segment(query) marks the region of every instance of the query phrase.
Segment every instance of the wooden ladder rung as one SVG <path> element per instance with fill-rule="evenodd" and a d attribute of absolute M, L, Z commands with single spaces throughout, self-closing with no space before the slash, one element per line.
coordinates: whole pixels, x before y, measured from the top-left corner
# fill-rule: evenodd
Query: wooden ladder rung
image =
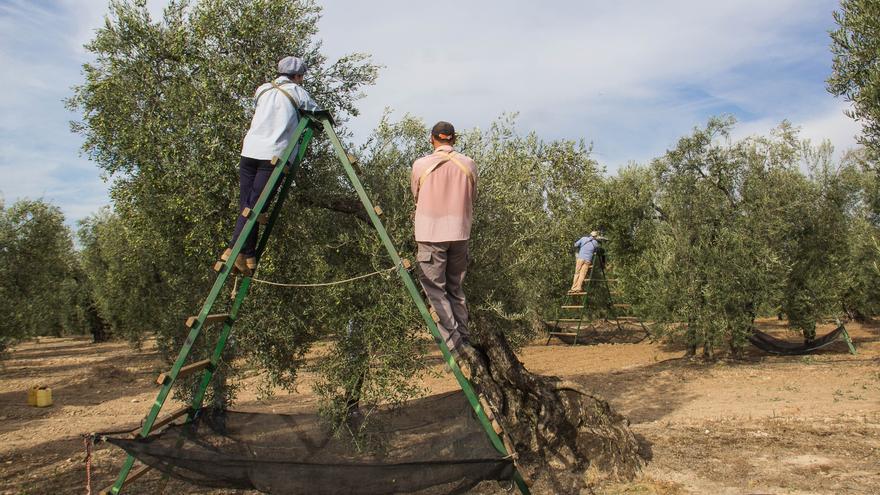
<path fill-rule="evenodd" d="M 572 332 L 549 332 L 550 335 L 555 335 L 574 336 L 578 336 L 578 333 Z"/>
<path fill-rule="evenodd" d="M 144 465 L 136 469 L 131 470 L 122 485 L 122 487 L 132 482 L 141 477 L 153 468 L 149 467 L 151 466 Z M 113 485 L 110 485 L 99 492 L 100 495 L 110 495 Z"/>
<path fill-rule="evenodd" d="M 629 308 L 633 305 L 626 303 L 615 303 L 613 306 L 617 308 Z"/>
<path fill-rule="evenodd" d="M 205 325 L 220 322 L 225 322 L 229 318 L 230 314 L 212 314 L 207 316 L 204 322 Z M 198 319 L 198 316 L 190 316 L 186 321 L 185 325 L 189 328 L 192 328 Z"/>
<path fill-rule="evenodd" d="M 177 378 L 180 378 L 195 373 L 211 366 L 211 359 L 206 359 L 204 360 L 195 362 L 181 368 L 178 373 Z M 170 371 L 165 373 L 161 373 L 156 380 L 159 385 L 164 385 L 170 377 Z"/>
<path fill-rule="evenodd" d="M 155 422 L 152 426 L 149 433 L 151 433 L 169 424 L 180 417 L 185 415 L 191 410 L 190 406 L 185 406 L 177 410 L 176 410 L 166 417 L 162 419 Z M 132 438 L 137 438 L 141 436 L 141 432 L 139 431 L 132 435 Z"/>
<path fill-rule="evenodd" d="M 582 305 L 564 305 L 560 307 L 563 309 L 581 309 L 585 307 Z"/>

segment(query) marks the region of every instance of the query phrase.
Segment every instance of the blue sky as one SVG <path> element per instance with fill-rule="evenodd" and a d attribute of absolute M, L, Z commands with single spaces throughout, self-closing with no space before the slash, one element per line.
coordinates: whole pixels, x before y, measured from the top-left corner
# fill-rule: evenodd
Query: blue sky
<path fill-rule="evenodd" d="M 733 114 L 740 122 L 734 136 L 766 133 L 785 118 L 802 128 L 802 137 L 830 140 L 840 151 L 854 145 L 858 126 L 842 114 L 847 105 L 824 91 L 831 64 L 827 31 L 834 27 L 831 14 L 839 2 L 828 0 L 741 0 L 721 3 L 692 0 L 652 2 L 557 1 L 542 3 L 519 1 L 468 2 L 451 0 L 441 3 L 375 0 L 326 2 L 320 35 L 330 59 L 351 52 L 368 52 L 384 67 L 377 83 L 360 103 L 362 114 L 350 122 L 356 141 L 364 141 L 387 107 L 398 116 L 408 113 L 428 121 L 451 120 L 458 128 L 485 127 L 504 112 L 519 112 L 519 131 L 535 131 L 544 138 L 584 139 L 593 143 L 597 160 L 611 171 L 630 161 L 644 162 L 663 153 L 674 141 L 715 114 Z M 70 225 L 108 203 L 107 185 L 94 165 L 80 155 L 81 137 L 70 133 L 68 122 L 77 117 L 65 110 L 62 101 L 80 80 L 80 65 L 89 59 L 82 46 L 103 21 L 107 0 L 0 0 L 0 135 L 0 191 L 7 205 L 21 197 L 43 198 L 61 206 Z M 149 0 L 152 11 L 158 15 L 166 1 Z"/>

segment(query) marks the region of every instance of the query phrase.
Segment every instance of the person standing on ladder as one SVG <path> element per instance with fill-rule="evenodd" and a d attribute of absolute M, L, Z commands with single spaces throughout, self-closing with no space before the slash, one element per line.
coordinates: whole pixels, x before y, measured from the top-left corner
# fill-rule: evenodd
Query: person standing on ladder
<path fill-rule="evenodd" d="M 420 281 L 438 320 L 438 328 L 448 348 L 457 356 L 468 354 L 473 359 L 474 349 L 470 346 L 468 327 L 469 316 L 462 285 L 465 277 L 468 263 L 468 248 L 473 216 L 473 205 L 476 198 L 477 167 L 472 159 L 453 150 L 457 135 L 452 124 L 442 121 L 432 127 L 430 139 L 434 152 L 415 161 L 412 166 L 411 187 L 416 203 L 414 222 L 415 239 L 418 246 L 417 258 L 420 270 Z"/>
<path fill-rule="evenodd" d="M 593 255 L 599 245 L 599 233 L 596 231 L 592 231 L 589 236 L 583 237 L 578 240 L 574 243 L 574 247 L 578 250 L 576 257 L 576 263 L 572 286 L 568 293 L 573 294 L 583 292 L 583 284 L 591 267 Z"/>
<path fill-rule="evenodd" d="M 228 260 L 234 245 L 248 220 L 241 213 L 246 208 L 253 209 L 268 181 L 274 167 L 271 161 L 285 150 L 299 122 L 299 110 L 315 111 L 320 108 L 301 85 L 307 68 L 302 58 L 287 56 L 278 62 L 276 79 L 257 88 L 255 95 L 255 108 L 250 127 L 243 141 L 239 166 L 240 189 L 239 214 L 231 240 L 221 257 L 224 262 Z M 251 274 L 256 267 L 255 251 L 259 227 L 255 225 L 245 242 L 234 266 L 242 273 Z M 297 154 L 291 153 L 290 162 Z"/>

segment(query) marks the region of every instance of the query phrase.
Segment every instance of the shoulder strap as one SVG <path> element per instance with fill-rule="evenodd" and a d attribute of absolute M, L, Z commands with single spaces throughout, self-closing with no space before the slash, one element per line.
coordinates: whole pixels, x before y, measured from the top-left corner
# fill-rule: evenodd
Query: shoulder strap
<path fill-rule="evenodd" d="M 270 81 L 271 86 L 261 91 L 255 98 L 255 104 L 259 101 L 260 97 L 267 92 L 273 89 L 279 90 L 292 104 L 298 113 L 300 109 L 300 106 L 293 96 L 279 85 L 273 81 Z"/>
<path fill-rule="evenodd" d="M 474 176 L 470 169 L 453 156 L 453 152 L 440 152 L 446 154 L 446 158 L 426 169 L 419 178 L 419 187 L 415 198 L 415 202 L 418 203 L 418 192 L 420 192 L 421 187 L 430 174 L 442 165 L 450 161 L 456 164 L 459 168 L 467 177 L 472 186 L 475 180 Z"/>
<path fill-rule="evenodd" d="M 442 153 L 446 153 L 446 158 L 425 170 L 425 171 L 421 176 L 419 180 L 420 187 L 424 182 L 429 174 L 435 170 L 440 166 L 450 161 L 457 165 L 462 172 L 466 175 L 472 185 L 475 181 L 474 176 L 470 169 L 455 157 L 452 152 L 440 152 Z"/>
<path fill-rule="evenodd" d="M 290 93 L 285 90 L 279 85 L 273 81 L 271 83 L 274 88 L 279 90 L 283 94 L 285 95 L 292 104 L 294 106 L 295 110 L 299 111 L 300 107 L 299 103 L 296 100 Z"/>

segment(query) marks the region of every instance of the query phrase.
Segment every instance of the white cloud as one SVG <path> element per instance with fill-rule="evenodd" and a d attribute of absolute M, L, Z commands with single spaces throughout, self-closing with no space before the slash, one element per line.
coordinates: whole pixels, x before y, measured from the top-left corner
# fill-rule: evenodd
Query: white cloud
<path fill-rule="evenodd" d="M 422 3 L 382 0 L 362 3 L 332 2 L 326 5 L 320 35 L 332 56 L 359 50 L 373 54 L 377 62 L 387 66 L 361 106 L 362 116 L 350 123 L 357 137 L 364 139 L 387 106 L 432 121 L 445 118 L 465 127 L 484 126 L 504 111 L 520 111 L 522 126 L 549 137 L 586 138 L 595 142 L 597 151 L 618 164 L 655 155 L 710 114 L 742 111 L 745 118 L 784 104 L 784 96 L 799 92 L 803 98 L 820 98 L 823 107 L 833 102 L 820 81 L 758 73 L 749 66 L 796 64 L 818 56 L 829 59 L 826 30 L 837 2 L 792 0 L 720 2 L 689 1 L 667 2 L 555 2 L 540 5 L 529 2 L 469 2 L 450 0 L 439 7 Z M 801 101 L 781 109 L 790 118 L 803 120 L 812 118 L 797 107 L 816 108 Z M 803 33 L 805 25 L 815 31 Z"/>
<path fill-rule="evenodd" d="M 799 136 L 803 139 L 807 139 L 816 145 L 826 140 L 830 141 L 835 146 L 835 155 L 841 156 L 848 150 L 857 146 L 856 137 L 861 131 L 859 124 L 843 113 L 851 106 L 842 102 L 835 102 L 831 104 L 814 110 L 809 117 L 803 120 L 789 120 L 795 127 L 799 128 Z M 760 119 L 738 123 L 731 136 L 734 141 L 750 136 L 767 135 L 780 124 L 784 117 L 777 119 L 766 117 Z"/>

